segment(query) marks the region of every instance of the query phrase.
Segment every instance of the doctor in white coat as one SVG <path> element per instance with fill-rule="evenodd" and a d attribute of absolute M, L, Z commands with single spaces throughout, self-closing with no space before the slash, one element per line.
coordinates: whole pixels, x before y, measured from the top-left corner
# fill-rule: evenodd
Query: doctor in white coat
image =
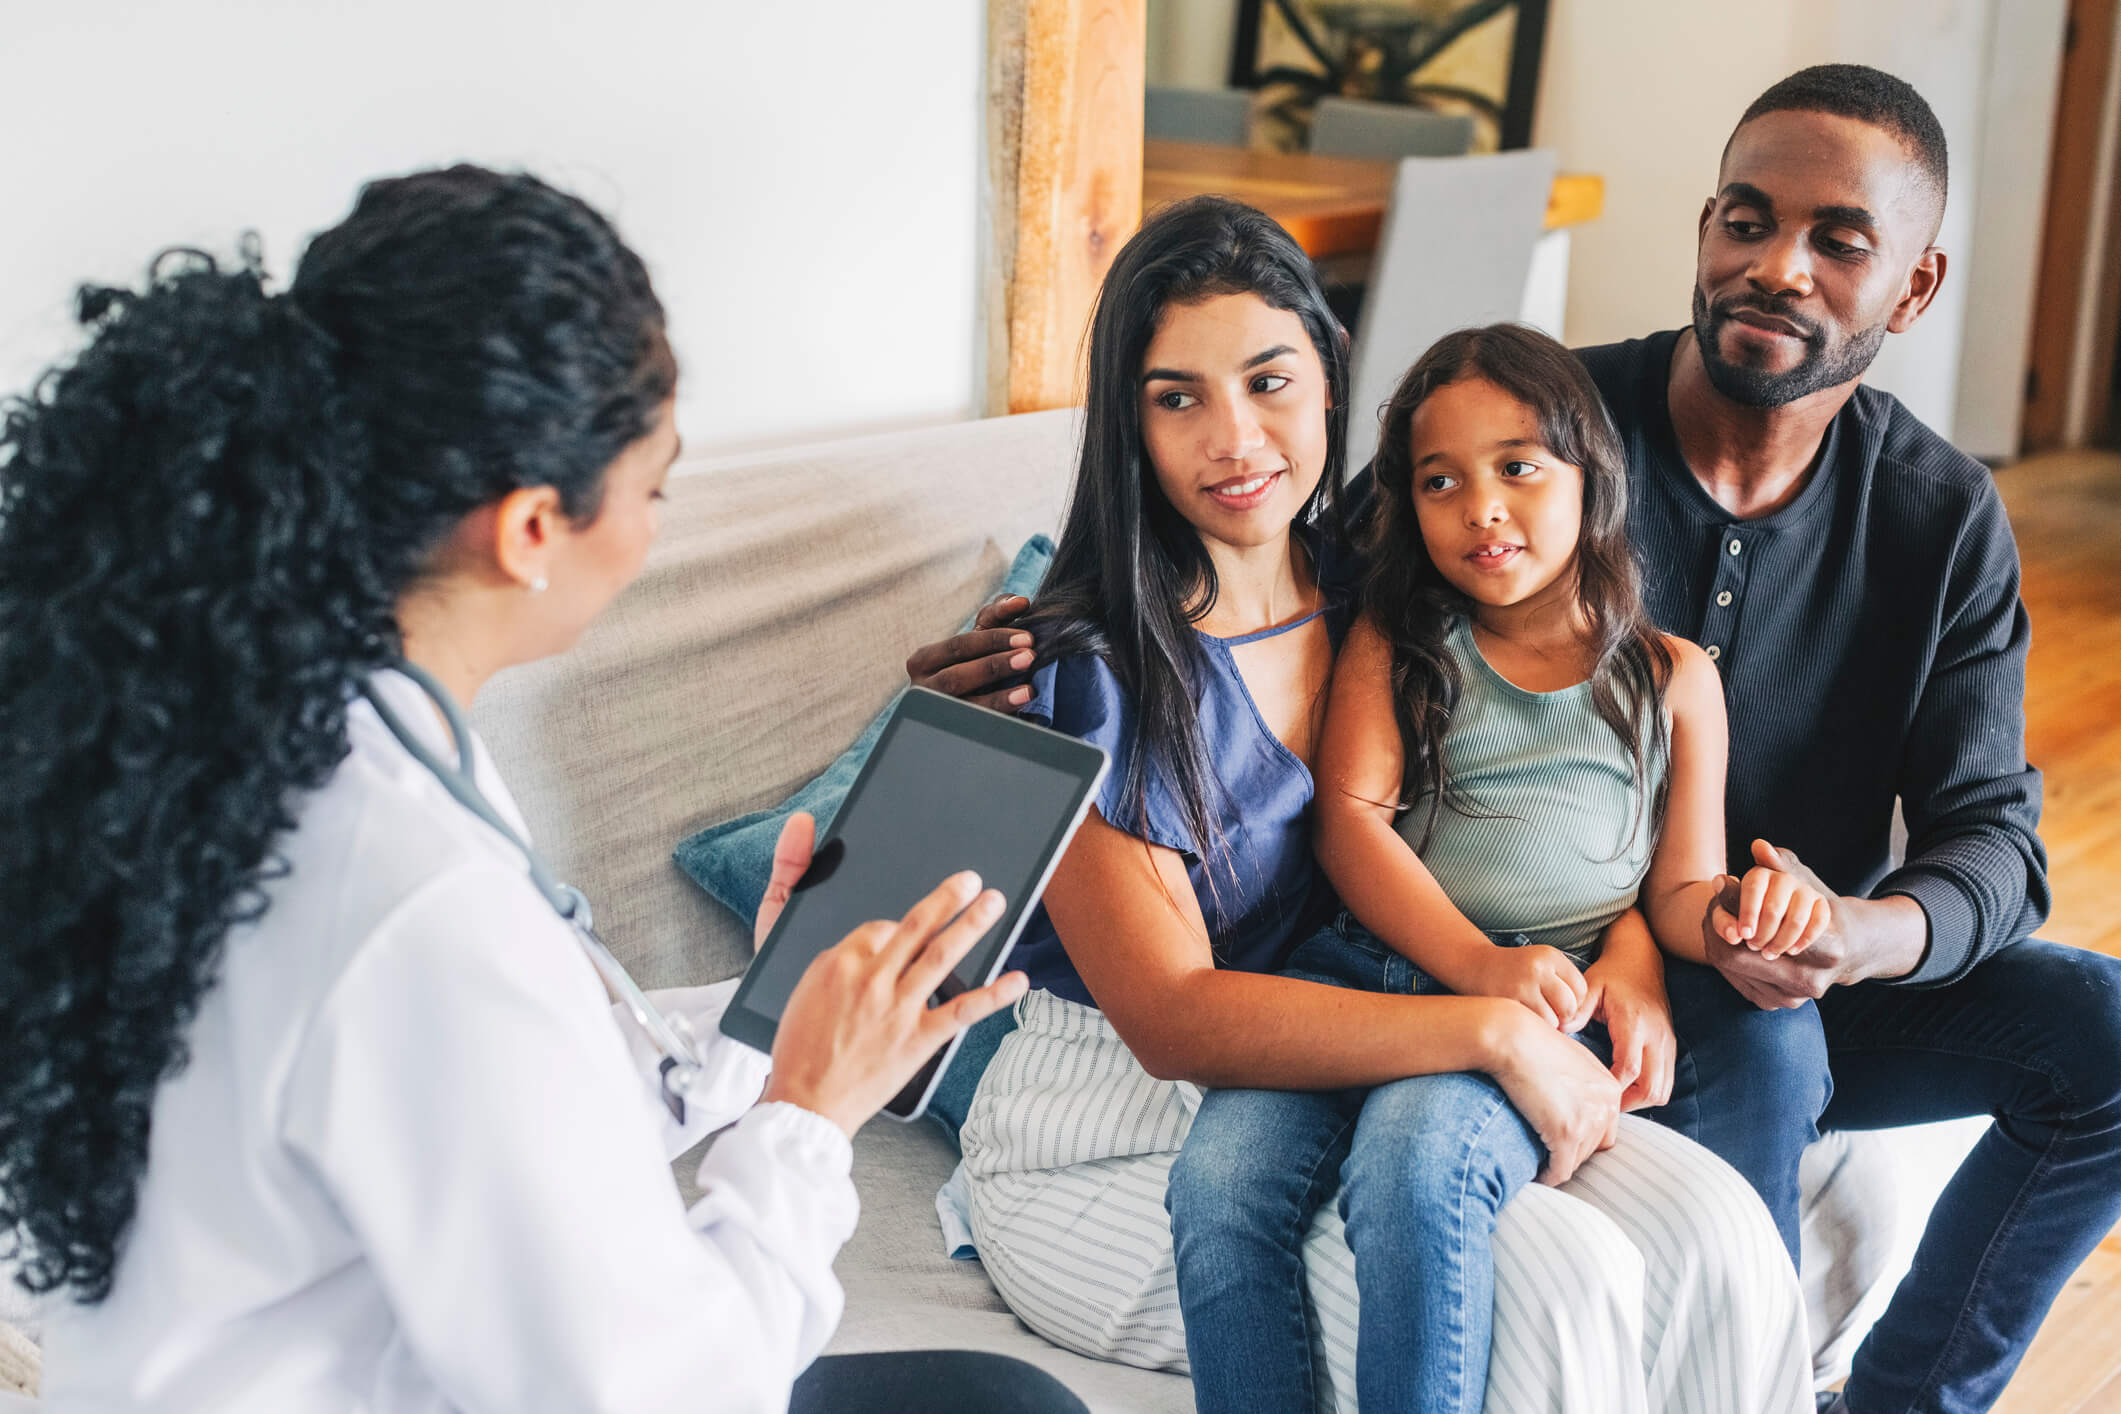
<path fill-rule="evenodd" d="M 670 414 L 676 371 L 646 271 L 597 212 L 534 179 L 462 167 L 370 184 L 345 222 L 313 240 L 287 293 L 269 293 L 252 254 L 235 270 L 186 254 L 163 259 L 144 292 L 85 291 L 88 348 L 7 413 L 0 444 L 0 885 L 0 1240 L 45 1300 L 44 1399 L 49 1410 L 408 1414 L 412 1411 L 778 1411 L 835 1326 L 842 1299 L 830 1265 L 856 1220 L 849 1137 L 949 1035 L 1021 995 L 1019 974 L 930 1011 L 925 998 L 1000 908 L 969 876 L 948 880 L 901 921 L 865 927 L 817 962 L 792 1000 L 771 1062 L 716 1035 L 716 988 L 683 999 L 698 1037 L 715 1037 L 675 1127 L 652 1082 L 657 1054 L 615 1011 L 578 937 L 527 874 L 525 853 L 448 791 L 387 723 L 449 761 L 461 750 L 423 680 L 468 704 L 495 670 L 563 650 L 641 567 L 677 440 Z M 982 1355 L 893 1355 L 820 1361 L 796 1390 L 798 1408 L 1081 1408 L 1036 1370 Z M 733 1120 L 700 1167 L 701 1201 L 685 1211 L 666 1164 L 702 1133 Z M 783 837 L 761 931 L 808 862 L 811 825 L 799 818 Z M 482 746 L 469 741 L 472 776 L 504 826 L 528 834 Z"/>

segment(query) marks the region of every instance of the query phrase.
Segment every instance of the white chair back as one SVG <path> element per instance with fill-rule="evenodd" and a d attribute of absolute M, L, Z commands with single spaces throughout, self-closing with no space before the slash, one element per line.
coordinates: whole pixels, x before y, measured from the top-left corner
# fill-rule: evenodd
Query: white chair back
<path fill-rule="evenodd" d="M 1528 150 L 1476 157 L 1412 158 L 1402 161 L 1379 244 L 1374 273 L 1354 337 L 1348 461 L 1351 471 L 1367 463 L 1375 453 L 1379 412 L 1407 369 L 1440 337 L 1453 329 L 1519 319 L 1535 248 L 1541 237 L 1557 159 L 1550 150 Z"/>

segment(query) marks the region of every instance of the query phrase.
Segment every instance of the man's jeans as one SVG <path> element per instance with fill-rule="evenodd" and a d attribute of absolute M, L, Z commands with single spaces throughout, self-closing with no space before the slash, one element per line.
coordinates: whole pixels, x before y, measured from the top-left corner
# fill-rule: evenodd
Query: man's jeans
<path fill-rule="evenodd" d="M 1478 1414 L 1488 1371 L 1494 1278 L 1491 1238 L 1502 1204 L 1535 1176 L 1545 1150 L 1498 1086 L 1482 1074 L 1452 1073 L 1414 1077 L 1374 1088 L 1319 1092 L 1213 1090 L 1206 1095 L 1166 1187 L 1188 1351 L 1199 1413 L 1313 1410 L 1315 1385 L 1301 1248 L 1313 1216 L 1337 1185 L 1361 1290 L 1356 1369 L 1359 1405 L 1366 1409 Z M 1446 989 L 1345 915 L 1299 947 L 1283 970 L 1287 975 L 1375 992 L 1446 995 Z M 1580 1038 L 1609 1061 L 1603 1027 Z"/>
<path fill-rule="evenodd" d="M 1931 1217 L 1908 1275 L 1857 1353 L 1846 1393 L 1852 1414 L 1979 1414 L 1997 1399 L 2066 1279 L 2121 1217 L 2121 959 L 2035 940 L 2004 949 L 1953 985 L 1920 989 L 1869 983 L 1834 990 L 1817 1006 L 1818 1031 L 1833 1073 L 1832 1097 L 1820 1127 L 1869 1130 L 1988 1113 L 1996 1120 L 1945 1189 Z M 1711 970 L 1668 960 L 1667 980 L 1681 1045 L 1699 1079 L 1715 1078 L 1715 1105 L 1688 1107 L 1676 1084 L 1672 1123 L 1732 1163 L 1760 1190 L 1779 1223 L 1794 1223 L 1798 1149 L 1779 1138 L 1805 1106 L 1782 1091 L 1783 1057 L 1806 1044 L 1795 1012 L 1758 1012 Z"/>

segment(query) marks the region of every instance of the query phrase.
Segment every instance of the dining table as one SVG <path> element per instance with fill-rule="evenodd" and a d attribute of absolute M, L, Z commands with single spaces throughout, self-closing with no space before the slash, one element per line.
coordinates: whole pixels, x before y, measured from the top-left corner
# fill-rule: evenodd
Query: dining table
<path fill-rule="evenodd" d="M 1218 193 L 1253 205 L 1278 221 L 1314 259 L 1374 251 L 1399 167 L 1398 161 L 1296 153 L 1165 139 L 1149 139 L 1144 144 L 1143 213 L 1192 196 Z M 1546 213 L 1546 228 L 1551 231 L 1595 219 L 1602 211 L 1604 183 L 1599 175 L 1562 172 L 1555 176 Z"/>

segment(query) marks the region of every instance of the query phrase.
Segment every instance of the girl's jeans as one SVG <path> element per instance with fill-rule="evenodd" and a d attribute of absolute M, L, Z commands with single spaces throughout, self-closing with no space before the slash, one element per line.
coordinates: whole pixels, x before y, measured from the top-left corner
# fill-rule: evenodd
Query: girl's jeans
<path fill-rule="evenodd" d="M 1535 1176 L 1544 1148 L 1495 1083 L 1480 1073 L 1416 1076 L 1373 1088 L 1320 1092 L 1217 1090 L 1207 1093 L 1170 1177 L 1167 1193 L 1187 1347 L 1199 1413 L 1282 1411 L 1309 1414 L 1323 1370 L 1314 1369 L 1300 1246 L 1315 1210 L 1338 1190 L 1361 1295 L 1356 1364 L 1358 1402 L 1363 1409 L 1476 1414 L 1485 1397 L 1494 1293 L 1492 1235 L 1500 1206 Z M 1344 913 L 1292 953 L 1283 974 L 1374 992 L 1447 996 L 1447 990 Z M 1609 1063 L 1611 1046 L 1596 1022 L 1579 1037 Z"/>

